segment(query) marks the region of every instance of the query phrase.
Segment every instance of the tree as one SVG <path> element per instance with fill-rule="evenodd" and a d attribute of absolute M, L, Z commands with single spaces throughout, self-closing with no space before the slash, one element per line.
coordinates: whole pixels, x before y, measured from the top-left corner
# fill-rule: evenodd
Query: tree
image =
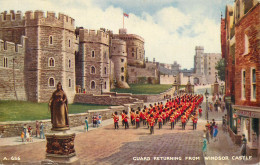
<path fill-rule="evenodd" d="M 218 72 L 219 79 L 222 81 L 225 81 L 225 60 L 223 57 L 222 59 L 218 61 L 215 67 Z"/>

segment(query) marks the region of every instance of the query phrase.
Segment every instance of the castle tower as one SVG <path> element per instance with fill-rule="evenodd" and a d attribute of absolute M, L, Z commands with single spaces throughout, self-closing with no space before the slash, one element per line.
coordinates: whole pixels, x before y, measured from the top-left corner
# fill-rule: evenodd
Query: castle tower
<path fill-rule="evenodd" d="M 114 76 L 116 80 L 117 84 L 118 87 L 123 88 L 129 88 L 129 86 L 126 81 L 127 79 L 127 59 L 126 46 L 126 42 L 122 40 L 118 39 L 112 39 L 112 42 L 110 50 L 111 55 L 111 59 L 114 65 Z"/>
<path fill-rule="evenodd" d="M 79 54 L 76 60 L 76 73 L 77 85 L 81 85 L 81 89 L 85 90 L 86 93 L 91 94 L 101 94 L 101 92 L 109 92 L 110 90 L 109 77 L 110 73 L 109 66 L 109 34 L 101 30 L 96 31 L 92 30 L 83 29 L 79 29 Z"/>
<path fill-rule="evenodd" d="M 114 34 L 113 37 L 115 39 L 120 39 L 126 41 L 126 49 L 127 55 L 128 65 L 133 66 L 138 66 L 140 67 L 144 65 L 145 52 L 144 49 L 144 39 L 141 37 L 137 35 L 133 34 L 127 34 L 127 29 L 119 29 L 119 34 Z"/>
<path fill-rule="evenodd" d="M 53 12 L 47 12 L 46 18 L 42 11 L 27 11 L 25 14 L 25 33 L 28 38 L 28 43 L 26 55 L 26 73 L 28 89 L 28 96 L 29 100 L 33 101 L 42 102 L 47 102 L 51 96 L 52 92 L 56 89 L 57 82 L 62 82 L 63 90 L 66 92 L 69 102 L 73 102 L 73 100 L 75 93 L 75 51 L 78 49 L 76 35 L 75 37 L 74 19 L 66 15 L 59 13 L 58 19 Z"/>
<path fill-rule="evenodd" d="M 195 47 L 195 51 L 194 64 L 195 74 L 202 75 L 204 74 L 204 47 L 202 46 L 197 46 Z"/>

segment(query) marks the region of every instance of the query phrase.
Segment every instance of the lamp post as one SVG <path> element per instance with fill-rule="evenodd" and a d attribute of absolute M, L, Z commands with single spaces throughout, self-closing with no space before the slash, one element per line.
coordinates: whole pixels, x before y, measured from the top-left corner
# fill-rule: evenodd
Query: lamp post
<path fill-rule="evenodd" d="M 103 78 L 100 78 L 101 91 L 101 96 L 103 94 L 102 87 L 103 82 Z"/>
<path fill-rule="evenodd" d="M 115 97 L 116 95 L 116 84 L 117 82 L 115 78 L 114 80 L 114 84 L 115 92 Z"/>
<path fill-rule="evenodd" d="M 206 101 L 206 118 L 208 121 L 208 98 L 209 94 L 207 90 L 207 88 L 205 93 Z"/>

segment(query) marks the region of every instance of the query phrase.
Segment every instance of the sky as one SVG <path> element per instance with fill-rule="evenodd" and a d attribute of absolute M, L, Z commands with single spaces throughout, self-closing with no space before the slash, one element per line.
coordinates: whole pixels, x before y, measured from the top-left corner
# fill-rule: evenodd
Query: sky
<path fill-rule="evenodd" d="M 186 68 L 189 69 L 193 67 L 195 51 L 195 46 L 203 46 L 206 53 L 221 53 L 220 38 L 220 27 L 221 11 L 224 16 L 226 4 L 233 4 L 234 0 L 1 0 L 0 3 L 1 8 L 0 12 L 12 10 L 19 10 L 24 13 L 29 10 L 55 11 L 57 16 L 59 11 L 74 18 L 76 26 L 96 30 L 103 28 L 111 30 L 117 35 L 119 28 L 123 28 L 123 12 L 129 14 L 129 17 L 124 19 L 124 24 L 129 34 L 136 34 L 141 36 L 145 41 L 145 55 L 151 62 L 154 57 L 157 62 L 171 64 L 175 61 L 180 64 L 182 69 Z"/>

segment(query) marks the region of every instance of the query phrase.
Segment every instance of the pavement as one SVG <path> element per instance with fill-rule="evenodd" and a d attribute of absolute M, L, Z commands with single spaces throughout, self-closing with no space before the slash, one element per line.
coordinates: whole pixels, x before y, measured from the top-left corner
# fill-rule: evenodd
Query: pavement
<path fill-rule="evenodd" d="M 212 139 L 208 145 L 207 156 L 216 157 L 214 156 L 228 157 L 230 160 L 205 160 L 202 151 L 202 143 L 203 131 L 205 128 L 206 121 L 205 116 L 205 99 L 202 105 L 203 111 L 203 116 L 199 118 L 197 130 L 192 130 L 192 124 L 191 120 L 187 123 L 186 130 L 181 130 L 181 124 L 179 121 L 172 131 L 169 124 L 164 125 L 159 131 L 158 126 L 155 126 L 155 132 L 152 136 L 149 132 L 149 129 L 141 124 L 141 127 L 137 129 L 133 126 L 128 129 L 124 129 L 121 124 L 119 130 L 114 130 L 112 119 L 102 121 L 102 125 L 98 128 L 94 128 L 90 125 L 88 133 L 84 131 L 84 126 L 75 127 L 70 130 L 71 133 L 76 133 L 75 146 L 77 156 L 82 164 L 94 165 L 99 164 L 109 165 L 134 164 L 159 164 L 168 165 L 177 164 L 184 165 L 189 164 L 193 165 L 238 164 L 253 164 L 257 159 L 253 159 L 249 161 L 236 160 L 232 160 L 232 156 L 240 156 L 240 147 L 234 144 L 231 140 L 228 134 L 219 129 L 218 140 L 214 143 Z M 0 143 L 0 164 L 12 164 L 16 161 L 10 159 L 20 159 L 19 164 L 41 164 L 41 161 L 45 159 L 46 142 L 42 139 L 34 138 L 34 142 L 21 142 L 20 137 L 13 137 L 9 138 L 1 138 Z M 221 124 L 222 116 L 226 113 L 209 112 L 209 119 L 214 118 L 219 124 L 219 128 L 221 128 Z"/>

